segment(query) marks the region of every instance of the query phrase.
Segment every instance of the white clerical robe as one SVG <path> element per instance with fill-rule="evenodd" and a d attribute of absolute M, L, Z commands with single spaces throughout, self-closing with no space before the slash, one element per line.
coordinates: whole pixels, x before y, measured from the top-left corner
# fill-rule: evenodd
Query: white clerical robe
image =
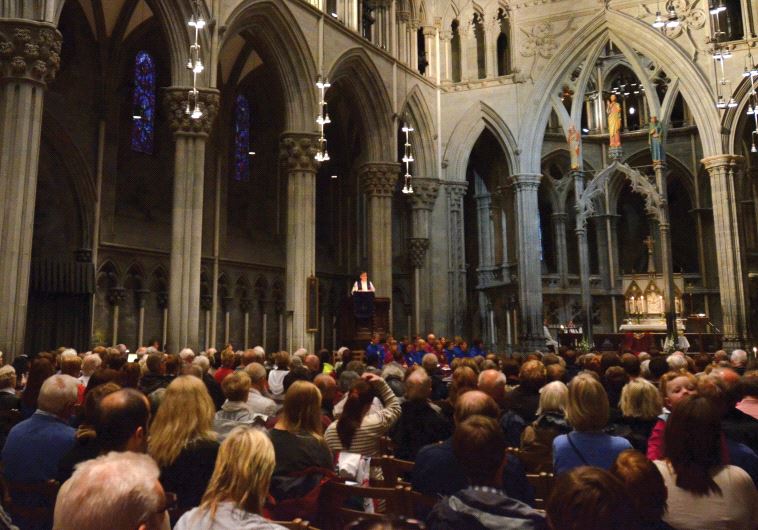
<path fill-rule="evenodd" d="M 366 291 L 375 292 L 375 289 L 373 285 L 370 281 L 362 281 L 360 280 L 355 282 L 353 287 L 351 291 L 351 294 L 357 291 Z"/>

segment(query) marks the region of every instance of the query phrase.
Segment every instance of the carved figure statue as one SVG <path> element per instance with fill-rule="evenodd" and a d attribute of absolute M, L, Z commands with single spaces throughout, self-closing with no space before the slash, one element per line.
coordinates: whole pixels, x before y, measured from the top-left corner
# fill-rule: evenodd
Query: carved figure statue
<path fill-rule="evenodd" d="M 581 135 L 572 122 L 568 129 L 567 140 L 569 148 L 571 163 L 571 169 L 578 170 L 581 158 Z"/>
<path fill-rule="evenodd" d="M 663 127 L 656 116 L 652 116 L 649 128 L 649 136 L 648 140 L 652 161 L 665 161 L 665 152 L 662 144 L 664 136 L 664 131 Z"/>
<path fill-rule="evenodd" d="M 610 139 L 610 147 L 620 147 L 621 145 L 620 137 L 621 127 L 621 107 L 617 100 L 616 95 L 612 93 L 606 107 L 608 128 Z"/>

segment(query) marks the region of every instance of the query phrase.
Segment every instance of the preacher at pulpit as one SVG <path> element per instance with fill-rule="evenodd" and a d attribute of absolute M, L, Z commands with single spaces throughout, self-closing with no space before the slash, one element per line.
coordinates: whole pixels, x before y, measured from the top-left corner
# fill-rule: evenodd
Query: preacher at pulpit
<path fill-rule="evenodd" d="M 351 295 L 357 292 L 375 292 L 375 289 L 373 285 L 368 279 L 368 274 L 364 271 L 359 275 L 359 280 L 355 282 L 351 291 Z"/>

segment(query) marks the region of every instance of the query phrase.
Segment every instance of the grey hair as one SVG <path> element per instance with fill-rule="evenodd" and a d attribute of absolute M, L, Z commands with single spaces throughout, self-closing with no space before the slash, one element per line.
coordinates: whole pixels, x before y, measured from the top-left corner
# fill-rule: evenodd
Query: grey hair
<path fill-rule="evenodd" d="M 340 374 L 339 379 L 339 386 L 341 391 L 345 392 L 349 391 L 352 385 L 356 380 L 360 378 L 359 374 L 357 372 L 346 370 Z"/>
<path fill-rule="evenodd" d="M 254 362 L 249 364 L 245 367 L 245 371 L 250 378 L 252 383 L 256 385 L 265 380 L 267 375 L 265 367 L 261 364 L 257 362 Z"/>
<path fill-rule="evenodd" d="M 540 389 L 540 393 L 539 406 L 537 411 L 537 415 L 550 411 L 565 411 L 568 401 L 568 389 L 567 385 L 560 381 L 554 381 L 547 384 Z"/>
<path fill-rule="evenodd" d="M 54 515 L 54 527 L 59 530 L 98 530 L 104 528 L 115 530 L 131 530 L 146 522 L 160 510 L 162 500 L 158 489 L 159 467 L 149 455 L 132 452 L 112 452 L 106 455 L 79 464 L 70 479 L 63 484 L 57 496 Z"/>
<path fill-rule="evenodd" d="M 187 363 L 192 361 L 195 357 L 195 354 L 193 350 L 189 348 L 184 348 L 179 352 L 179 356 L 182 360 L 182 361 Z"/>
<path fill-rule="evenodd" d="M 731 363 L 735 365 L 739 365 L 747 363 L 747 351 L 740 349 L 735 349 L 731 354 L 730 359 Z"/>
<path fill-rule="evenodd" d="M 78 381 L 73 377 L 68 375 L 58 374 L 50 377 L 44 381 L 41 387 L 38 399 L 38 408 L 43 411 L 52 414 L 58 415 L 62 414 L 69 405 L 76 403 L 78 396 Z"/>
<path fill-rule="evenodd" d="M 672 371 L 676 371 L 684 369 L 687 369 L 687 362 L 685 358 L 681 355 L 675 354 L 667 356 L 666 361 L 669 367 Z"/>
<path fill-rule="evenodd" d="M 382 378 L 386 379 L 392 377 L 402 380 L 404 380 L 405 376 L 405 371 L 402 367 L 395 364 L 387 364 L 383 369 L 381 374 Z"/>
<path fill-rule="evenodd" d="M 210 362 L 208 358 L 202 355 L 196 356 L 193 361 L 193 364 L 198 366 L 202 369 L 203 373 L 207 372 L 210 367 Z"/>
<path fill-rule="evenodd" d="M 91 376 L 97 369 L 102 363 L 101 357 L 97 354 L 90 354 L 83 359 L 82 366 L 82 374 L 86 376 Z"/>

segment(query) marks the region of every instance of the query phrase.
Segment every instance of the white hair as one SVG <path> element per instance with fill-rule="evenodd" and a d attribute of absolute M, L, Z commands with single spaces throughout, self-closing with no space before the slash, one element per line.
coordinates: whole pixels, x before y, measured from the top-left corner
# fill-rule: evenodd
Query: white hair
<path fill-rule="evenodd" d="M 76 403 L 78 396 L 78 381 L 73 376 L 60 374 L 49 377 L 44 381 L 41 387 L 38 399 L 38 408 L 42 411 L 56 415 L 60 415 L 65 412 L 65 408 Z"/>
<path fill-rule="evenodd" d="M 85 376 L 90 376 L 101 366 L 102 362 L 101 357 L 97 354 L 91 354 L 84 358 L 82 365 L 82 374 Z"/>
<path fill-rule="evenodd" d="M 300 348 L 294 352 L 294 357 L 301 358 L 299 359 L 304 360 L 305 357 L 308 353 L 307 349 L 303 348 Z"/>
<path fill-rule="evenodd" d="M 495 380 L 495 383 L 500 383 L 503 385 L 507 385 L 507 380 L 506 375 L 502 372 L 493 368 L 490 368 L 479 373 L 478 379 L 477 386 L 481 386 L 483 379 L 490 375 L 490 373 L 494 372 L 498 373 Z"/>
<path fill-rule="evenodd" d="M 539 392 L 540 393 L 539 406 L 537 411 L 537 415 L 550 411 L 565 411 L 568 401 L 568 389 L 567 385 L 560 381 L 552 381 L 541 388 Z"/>
<path fill-rule="evenodd" d="M 204 373 L 208 371 L 210 367 L 210 362 L 208 358 L 202 355 L 198 355 L 200 356 L 195 357 L 193 361 L 192 360 L 193 365 L 196 365 L 200 367 Z"/>
<path fill-rule="evenodd" d="M 737 349 L 732 352 L 730 359 L 731 363 L 736 366 L 740 366 L 747 363 L 747 352 L 741 349 Z"/>
<path fill-rule="evenodd" d="M 71 348 L 67 348 L 61 352 L 60 357 L 62 359 L 69 357 L 77 357 L 78 355 L 77 351 L 76 350 Z"/>
<path fill-rule="evenodd" d="M 686 369 L 688 365 L 686 359 L 682 356 L 674 353 L 670 355 L 666 358 L 667 363 L 671 371 L 676 371 Z"/>
<path fill-rule="evenodd" d="M 195 354 L 193 350 L 189 348 L 184 348 L 179 352 L 179 356 L 184 363 L 191 363 L 195 357 Z"/>
<path fill-rule="evenodd" d="M 158 487 L 159 468 L 149 455 L 130 452 L 112 452 L 106 455 L 79 464 L 70 479 L 63 484 L 57 496 L 54 515 L 54 527 L 58 530 L 99 530 L 105 528 L 113 530 L 133 530 L 149 520 L 159 512 L 162 502 Z"/>
<path fill-rule="evenodd" d="M 650 368 L 649 370 L 650 359 L 644 359 L 640 364 L 640 375 L 646 379 L 650 377 Z"/>
<path fill-rule="evenodd" d="M 265 351 L 263 347 L 259 345 L 257 347 L 256 345 L 253 349 L 260 358 L 265 358 Z"/>
<path fill-rule="evenodd" d="M 381 373 L 381 377 L 385 379 L 393 377 L 403 381 L 405 377 L 405 370 L 401 367 L 396 364 L 386 364 Z"/>

